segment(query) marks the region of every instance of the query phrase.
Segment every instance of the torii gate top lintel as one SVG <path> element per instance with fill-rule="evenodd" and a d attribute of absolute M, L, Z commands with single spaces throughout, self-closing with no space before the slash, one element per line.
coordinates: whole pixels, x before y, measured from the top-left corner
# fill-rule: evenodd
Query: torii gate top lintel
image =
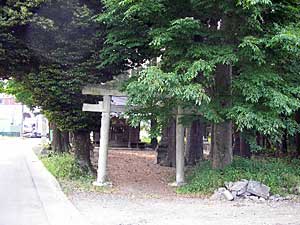
<path fill-rule="evenodd" d="M 125 112 L 125 104 L 121 105 L 115 105 L 111 103 L 112 98 L 116 97 L 118 98 L 123 97 L 127 97 L 125 93 L 121 92 L 118 90 L 104 84 L 99 84 L 97 85 L 91 85 L 85 86 L 82 90 L 82 94 L 87 95 L 103 96 L 103 101 L 101 101 L 97 104 L 90 104 L 84 103 L 82 109 L 83 111 L 96 112 L 112 112 L 121 113 Z"/>
<path fill-rule="evenodd" d="M 82 90 L 82 94 L 85 95 L 89 95 L 104 96 L 108 96 L 124 97 L 128 96 L 126 94 L 114 88 L 110 87 L 108 87 L 104 84 L 105 85 L 101 84 L 96 85 L 97 84 L 93 85 L 89 85 L 85 86 Z"/>
<path fill-rule="evenodd" d="M 114 79 L 105 83 L 97 84 L 90 84 L 84 87 L 83 86 L 82 93 L 84 95 L 88 95 L 105 96 L 109 96 L 124 97 L 128 96 L 126 94 L 118 90 L 121 87 L 122 83 L 129 79 L 129 74 L 125 73 L 123 74 L 118 75 L 120 76 L 114 77 Z"/>

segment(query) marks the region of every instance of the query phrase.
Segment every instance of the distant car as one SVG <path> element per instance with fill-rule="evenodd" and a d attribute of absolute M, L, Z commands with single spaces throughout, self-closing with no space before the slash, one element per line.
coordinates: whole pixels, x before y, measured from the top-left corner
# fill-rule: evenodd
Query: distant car
<path fill-rule="evenodd" d="M 35 126 L 30 127 L 26 125 L 24 125 L 23 136 L 23 137 L 32 138 L 41 138 L 42 134 L 41 136 L 41 133 L 37 132 L 35 128 Z"/>
<path fill-rule="evenodd" d="M 41 138 L 41 134 L 36 132 L 27 132 L 29 133 L 25 133 L 24 132 L 23 137 L 30 138 Z"/>
<path fill-rule="evenodd" d="M 32 127 L 27 125 L 24 125 L 23 128 L 23 133 L 25 134 L 33 132 L 32 131 Z"/>

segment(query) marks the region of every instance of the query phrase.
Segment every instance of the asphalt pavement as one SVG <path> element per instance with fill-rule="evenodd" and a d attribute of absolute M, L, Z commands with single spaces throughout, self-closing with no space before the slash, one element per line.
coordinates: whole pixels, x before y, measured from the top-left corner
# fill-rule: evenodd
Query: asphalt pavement
<path fill-rule="evenodd" d="M 62 192 L 57 182 L 54 178 L 45 168 L 32 151 L 32 147 L 37 145 L 41 139 L 25 139 L 9 138 L 7 139 L 0 139 L 0 225 L 76 225 L 88 225 L 87 219 L 83 217 Z"/>

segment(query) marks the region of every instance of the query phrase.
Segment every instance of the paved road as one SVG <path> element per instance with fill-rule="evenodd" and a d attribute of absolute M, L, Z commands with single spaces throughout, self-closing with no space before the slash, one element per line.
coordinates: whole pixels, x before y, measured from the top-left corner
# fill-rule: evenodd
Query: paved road
<path fill-rule="evenodd" d="M 61 191 L 55 179 L 49 174 L 36 157 L 31 150 L 33 146 L 38 143 L 39 139 L 29 139 L 25 140 L 17 139 L 8 139 L 6 140 L 0 140 L 0 225 L 65 225 L 70 224 L 75 225 L 80 224 L 87 224 L 75 208 L 64 195 Z"/>

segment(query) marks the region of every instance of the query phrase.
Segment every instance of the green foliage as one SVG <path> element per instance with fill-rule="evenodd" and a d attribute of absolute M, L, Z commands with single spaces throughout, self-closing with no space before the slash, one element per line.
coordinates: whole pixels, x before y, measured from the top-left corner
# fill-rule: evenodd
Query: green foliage
<path fill-rule="evenodd" d="M 262 52 L 261 44 L 262 46 L 262 40 L 252 36 L 246 36 L 242 41 L 239 46 L 240 50 L 240 55 L 241 53 L 242 57 L 246 57 L 249 60 L 256 62 L 260 65 L 265 64 L 266 62 L 265 57 L 265 52 Z"/>
<path fill-rule="evenodd" d="M 41 5 L 44 1 L 45 0 L 27 0 L 25 1 L 4 1 L 0 3 L 1 6 L 0 11 L 1 18 L 0 22 L 0 26 L 1 28 L 10 27 L 17 25 L 23 25 L 30 21 L 34 15 L 34 9 L 35 9 Z"/>
<path fill-rule="evenodd" d="M 149 67 L 135 74 L 124 87 L 129 96 L 129 113 L 134 123 L 144 119 L 157 119 L 160 127 L 173 113 L 175 108 L 180 105 L 210 122 L 219 122 L 230 118 L 239 130 L 244 131 L 258 132 L 278 140 L 285 129 L 291 135 L 299 129 L 293 121 L 292 115 L 299 109 L 300 85 L 299 81 L 300 69 L 299 63 L 300 59 L 300 3 L 294 0 L 238 0 L 234 1 L 202 0 L 187 1 L 173 0 L 144 1 L 121 0 L 88 1 L 70 0 L 66 1 L 30 0 L 26 1 L 1 1 L 0 16 L 0 77 L 14 77 L 18 87 L 14 91 L 22 92 L 20 99 L 27 98 L 32 105 L 40 106 L 61 129 L 66 130 L 87 129 L 95 124 L 92 114 L 81 112 L 81 105 L 87 99 L 80 94 L 81 87 L 88 83 L 97 83 L 109 80 L 116 74 L 147 65 Z M 221 107 L 219 102 L 231 96 L 216 96 L 217 87 L 215 77 L 216 68 L 220 65 L 228 65 L 232 66 L 232 104 L 228 107 Z M 100 100 L 95 98 L 92 102 Z"/>
<path fill-rule="evenodd" d="M 280 133 L 287 129 L 290 134 L 292 134 L 297 131 L 297 124 L 291 119 L 287 119 L 288 116 L 292 116 L 296 109 L 300 108 L 299 94 L 293 87 L 294 85 L 275 71 L 269 68 L 255 68 L 251 67 L 240 74 L 238 78 L 234 80 L 235 103 L 230 111 L 229 110 L 228 116 L 234 120 L 237 125 L 239 130 L 246 130 L 253 129 L 267 136 L 277 136 L 280 140 Z"/>
<path fill-rule="evenodd" d="M 260 181 L 270 187 L 273 194 L 279 194 L 284 195 L 289 194 L 293 194 L 293 189 L 300 185 L 300 160 L 276 159 L 253 159 L 235 158 L 233 164 L 229 166 L 222 171 L 211 169 L 210 162 L 203 162 L 197 167 L 192 170 L 187 180 L 188 184 L 178 189 L 178 193 L 184 193 L 210 194 L 218 188 L 224 186 L 224 182 L 237 181 L 244 179 Z"/>
<path fill-rule="evenodd" d="M 282 27 L 276 26 L 276 33 L 273 37 L 272 36 L 268 42 L 268 47 L 273 48 L 277 48 L 281 50 L 284 54 L 289 55 L 293 55 L 293 56 L 298 58 L 300 53 L 300 24 L 295 23 L 293 23 L 289 25 L 284 27 Z"/>
<path fill-rule="evenodd" d="M 64 1 L 59 0 L 51 1 L 16 1 L 15 5 L 8 2 L 4 6 L 5 16 L 0 19 L 4 24 L 0 28 L 0 36 L 6 37 L 0 41 L 4 54 L 0 56 L 0 73 L 13 78 L 14 87 L 7 91 L 19 96 L 19 100 L 28 105 L 41 107 L 49 119 L 57 125 L 59 129 L 68 131 L 98 129 L 99 121 L 94 114 L 82 112 L 82 103 L 88 99 L 81 94 L 82 87 L 89 83 L 98 83 L 111 79 L 117 67 L 98 68 L 101 63 L 99 56 L 104 42 L 103 37 L 105 33 L 105 27 L 96 23 L 91 19 L 102 11 L 101 1 L 80 1 L 76 0 Z M 18 9 L 28 12 L 27 16 L 16 16 Z M 21 8 L 28 3 L 32 8 L 25 9 Z M 101 99 L 93 98 L 91 102 L 96 102 Z M 8 22 L 13 20 L 17 22 Z"/>
<path fill-rule="evenodd" d="M 63 154 L 51 154 L 48 156 L 42 157 L 41 159 L 46 168 L 48 169 L 51 174 L 60 180 L 89 180 L 91 181 L 93 179 L 88 172 L 89 171 L 84 172 L 77 163 L 73 156 L 70 154 L 65 153 Z"/>
<path fill-rule="evenodd" d="M 32 93 L 27 90 L 18 82 L 12 79 L 9 80 L 5 82 L 1 82 L 2 87 L 0 88 L 0 92 L 15 96 L 16 100 L 19 102 L 21 102 L 29 107 L 34 107 L 32 96 Z"/>
<path fill-rule="evenodd" d="M 4 93 L 5 91 L 5 83 L 1 81 L 0 82 L 0 93 Z"/>
<path fill-rule="evenodd" d="M 272 1 L 268 0 L 238 0 L 238 5 L 240 5 L 246 8 L 248 8 L 252 6 L 261 5 L 271 5 L 272 3 Z"/>
<path fill-rule="evenodd" d="M 92 176 L 89 171 L 84 171 L 78 164 L 74 157 L 70 154 L 65 153 L 63 154 L 52 154 L 52 153 L 47 156 L 41 157 L 41 161 L 48 170 L 59 182 L 63 190 L 66 194 L 78 191 L 92 191 L 110 193 L 113 191 L 111 188 L 100 187 L 96 187 L 91 184 L 96 178 Z"/>
<path fill-rule="evenodd" d="M 112 63 L 120 59 L 131 67 L 136 67 L 145 62 L 153 66 L 135 75 L 126 85 L 125 89 L 129 96 L 129 108 L 138 105 L 138 110 L 133 110 L 132 116 L 134 121 L 145 119 L 156 118 L 161 121 L 169 117 L 176 106 L 180 105 L 203 116 L 207 120 L 211 122 L 219 122 L 225 119 L 232 119 L 238 129 L 242 131 L 253 130 L 278 140 L 284 130 L 288 130 L 289 135 L 295 133 L 298 128 L 296 123 L 292 122 L 292 116 L 300 106 L 299 99 L 299 81 L 300 67 L 296 65 L 299 60 L 299 19 L 300 5 L 296 1 L 242 0 L 227 2 L 214 0 L 210 1 L 201 0 L 184 2 L 180 1 L 126 1 L 104 0 L 105 12 L 96 19 L 109 26 L 105 51 L 105 61 Z M 226 96 L 215 96 L 215 68 L 221 64 L 231 65 L 233 69 L 233 95 L 231 108 L 220 107 L 216 103 Z M 160 62 L 153 63 L 155 57 L 160 57 Z M 154 14 L 158 19 L 152 20 Z"/>
<path fill-rule="evenodd" d="M 34 12 L 45 0 L 26 0 L 24 1 L 1 1 L 0 4 L 0 78 L 9 78 L 12 72 L 16 76 L 21 76 L 31 69 L 27 68 L 33 65 L 35 59 L 34 55 L 30 52 L 25 43 L 16 37 L 20 35 L 19 31 L 26 27 L 31 22 L 35 20 L 43 21 L 43 19 L 36 16 Z"/>

